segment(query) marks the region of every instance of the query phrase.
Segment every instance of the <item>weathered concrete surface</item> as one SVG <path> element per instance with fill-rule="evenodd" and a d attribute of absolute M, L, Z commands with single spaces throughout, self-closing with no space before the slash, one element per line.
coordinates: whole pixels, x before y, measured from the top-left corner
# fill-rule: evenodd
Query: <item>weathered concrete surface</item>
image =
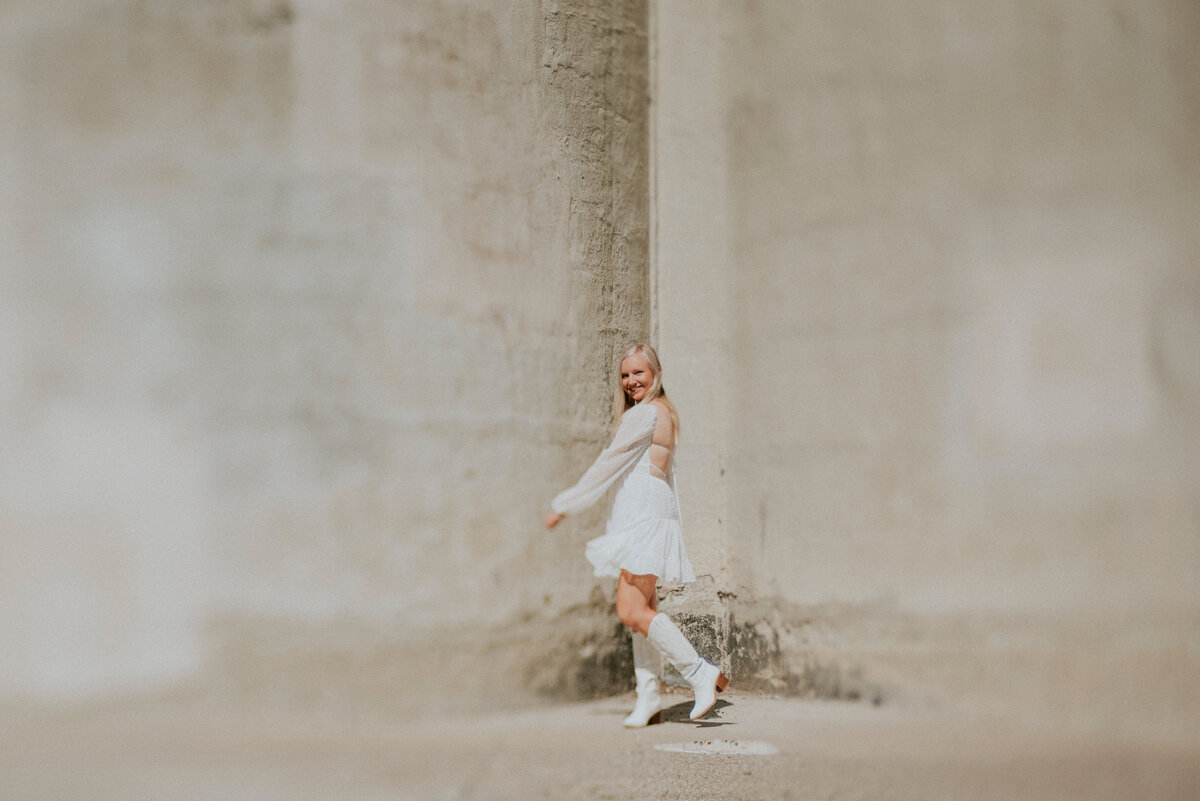
<path fill-rule="evenodd" d="M 163 798 L 248 798 L 270 800 L 504 801 L 511 799 L 660 801 L 675 798 L 701 801 L 854 798 L 928 801 L 969 799 L 1115 801 L 1192 801 L 1200 787 L 1200 743 L 1134 739 L 1118 734 L 1099 737 L 1064 726 L 993 715 L 965 715 L 957 711 L 860 706 L 749 697 L 733 693 L 702 726 L 685 722 L 689 701 L 680 696 L 664 724 L 633 732 L 620 727 L 633 697 L 496 715 L 450 715 L 427 719 L 357 720 L 297 715 L 227 714 L 211 708 L 148 707 L 81 713 L 58 719 L 8 709 L 0 719 L 0 795 L 12 801 L 156 801 Z M 719 740 L 769 743 L 780 751 L 774 756 L 715 756 L 662 752 L 654 745 Z"/>
<path fill-rule="evenodd" d="M 713 577 L 694 613 L 710 613 L 713 593 L 728 607 L 717 616 L 761 626 L 785 658 L 765 672 L 818 693 L 823 683 L 802 676 L 860 675 L 863 684 L 1022 704 L 1110 725 L 1191 726 L 1200 716 L 1200 224 L 1200 9 L 1191 2 L 1037 3 L 702 2 L 662 0 L 652 7 L 655 329 L 685 427 L 679 490 L 698 571 Z"/>
<path fill-rule="evenodd" d="M 0 272 L 0 550 L 0 695 L 70 697 L 191 679 L 231 652 L 252 655 L 305 629 L 313 646 L 349 625 L 420 633 L 500 622 L 583 604 L 593 585 L 576 534 L 542 532 L 538 519 L 555 487 L 582 468 L 607 435 L 611 404 L 609 365 L 617 348 L 647 335 L 645 7 L 640 3 L 272 0 L 38 2 L 6 2 L 0 10 Z M 257 674 L 266 665 L 225 666 Z"/>
<path fill-rule="evenodd" d="M 1105 737 L 1118 730 L 1153 742 L 1192 730 L 1200 709 L 1200 376 L 1194 355 L 1200 340 L 1200 75 L 1196 5 L 1178 0 L 1097 4 L 774 2 L 633 2 L 302 0 L 9 0 L 0 15 L 0 450 L 0 698 L 118 698 L 171 686 L 171 698 L 254 709 L 288 727 L 303 714 L 399 716 L 448 705 L 498 706 L 611 692 L 630 677 L 608 583 L 594 581 L 580 551 L 601 510 L 548 535 L 537 526 L 549 496 L 579 474 L 607 436 L 613 352 L 632 339 L 656 338 L 685 424 L 679 466 L 688 544 L 703 580 L 662 600 L 710 657 L 724 657 L 740 686 L 829 697 L 1027 709 Z M 657 103 L 647 147 L 648 88 Z"/>

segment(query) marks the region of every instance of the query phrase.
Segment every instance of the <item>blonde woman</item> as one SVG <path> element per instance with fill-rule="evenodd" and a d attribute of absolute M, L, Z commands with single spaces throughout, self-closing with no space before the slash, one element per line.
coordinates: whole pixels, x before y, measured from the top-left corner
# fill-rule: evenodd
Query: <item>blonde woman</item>
<path fill-rule="evenodd" d="M 652 347 L 636 344 L 621 356 L 616 397 L 617 430 L 613 440 L 575 485 L 554 497 L 544 523 L 551 530 L 566 516 L 587 508 L 615 487 L 605 534 L 587 543 L 586 554 L 597 576 L 618 577 L 616 609 L 620 621 L 632 630 L 637 703 L 623 725 L 640 728 L 661 719 L 662 703 L 658 686 L 659 654 L 665 656 L 694 690 L 693 721 L 707 713 L 716 702 L 716 693 L 728 686 L 728 680 L 716 666 L 701 658 L 669 616 L 657 611 L 656 583 L 659 579 L 692 582 L 696 578 L 682 539 L 679 506 L 674 484 L 673 456 L 679 433 L 679 418 L 663 387 L 661 365 Z"/>

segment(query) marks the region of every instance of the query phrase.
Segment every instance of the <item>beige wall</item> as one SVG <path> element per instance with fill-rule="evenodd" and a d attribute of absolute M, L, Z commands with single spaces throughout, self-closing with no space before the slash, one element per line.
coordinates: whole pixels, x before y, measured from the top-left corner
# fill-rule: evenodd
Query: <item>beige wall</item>
<path fill-rule="evenodd" d="M 703 581 L 663 602 L 725 658 L 743 684 L 836 696 L 1024 701 L 1109 725 L 1183 724 L 1199 709 L 1200 529 L 1200 258 L 1200 89 L 1195 6 L 1186 2 L 1091 4 L 684 2 L 475 2 L 25 0 L 0 10 L 0 281 L 0 698 L 93 696 L 190 682 L 203 691 L 336 706 L 352 696 L 389 713 L 422 697 L 525 675 L 524 689 L 554 697 L 610 691 L 630 680 L 605 582 L 594 582 L 581 550 L 601 511 L 547 534 L 537 524 L 550 496 L 580 473 L 607 435 L 612 355 L 631 338 L 657 340 L 686 426 L 678 467 L 689 548 Z"/>
<path fill-rule="evenodd" d="M 229 644 L 249 627 L 256 642 L 311 628 L 310 642 L 330 642 L 352 622 L 388 632 L 489 624 L 585 601 L 592 585 L 579 538 L 542 532 L 539 516 L 567 473 L 579 472 L 606 435 L 610 409 L 608 362 L 623 341 L 646 336 L 645 21 L 641 4 L 418 1 L 43 2 L 4 3 L 0 52 L 5 125 L 0 130 L 0 374 L 0 548 L 0 696 L 60 697 L 156 686 L 190 676 L 254 643 Z"/>
<path fill-rule="evenodd" d="M 828 647 L 826 657 L 900 687 L 1048 697 L 1077 712 L 1092 704 L 1148 716 L 1200 709 L 1196 633 L 1200 610 L 1200 282 L 1200 63 L 1195 59 L 1198 9 L 1189 3 L 1051 4 L 700 2 L 659 1 L 654 9 L 654 269 L 658 290 L 656 329 L 688 429 L 689 454 L 700 463 L 680 490 L 704 568 L 742 601 L 773 599 L 826 630 L 796 650 L 795 664 Z"/>
<path fill-rule="evenodd" d="M 681 417 L 681 446 L 676 463 L 676 475 L 684 510 L 687 549 L 701 580 L 727 589 L 733 583 L 731 555 L 726 546 L 740 525 L 729 519 L 729 481 L 725 478 L 730 454 L 731 410 L 738 396 L 729 344 L 734 325 L 729 292 L 737 284 L 739 267 L 730 261 L 732 206 L 727 182 L 729 153 L 723 97 L 715 88 L 724 86 L 726 20 L 718 3 L 657 3 L 651 5 L 651 193 L 651 282 L 654 301 L 652 327 L 664 368 L 664 383 L 677 406 L 687 413 Z"/>

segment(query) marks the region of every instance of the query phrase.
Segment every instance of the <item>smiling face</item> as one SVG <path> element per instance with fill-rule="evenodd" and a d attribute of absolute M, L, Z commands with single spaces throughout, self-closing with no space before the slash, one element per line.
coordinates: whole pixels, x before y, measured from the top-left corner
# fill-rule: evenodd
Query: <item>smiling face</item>
<path fill-rule="evenodd" d="M 626 395 L 635 403 L 641 402 L 654 381 L 654 375 L 648 360 L 640 353 L 635 353 L 622 360 L 620 367 L 620 380 L 621 386 Z"/>

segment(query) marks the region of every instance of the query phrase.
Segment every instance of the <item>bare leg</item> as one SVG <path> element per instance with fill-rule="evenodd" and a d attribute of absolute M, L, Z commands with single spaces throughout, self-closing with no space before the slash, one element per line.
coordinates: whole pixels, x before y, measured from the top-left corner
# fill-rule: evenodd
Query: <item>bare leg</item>
<path fill-rule="evenodd" d="M 622 623 L 634 631 L 644 636 L 648 633 L 650 623 L 657 614 L 657 595 L 656 591 L 657 577 L 651 574 L 635 575 L 623 570 L 619 578 L 616 601 L 617 614 Z"/>
<path fill-rule="evenodd" d="M 622 724 L 629 728 L 639 728 L 661 721 L 662 699 L 658 691 L 661 663 L 657 649 L 645 636 L 650 624 L 656 615 L 657 601 L 656 584 L 657 580 L 654 575 L 635 575 L 622 570 L 618 583 L 617 604 L 618 616 L 624 624 L 633 630 L 632 637 L 634 671 L 637 694 L 637 702 L 633 710 Z"/>

